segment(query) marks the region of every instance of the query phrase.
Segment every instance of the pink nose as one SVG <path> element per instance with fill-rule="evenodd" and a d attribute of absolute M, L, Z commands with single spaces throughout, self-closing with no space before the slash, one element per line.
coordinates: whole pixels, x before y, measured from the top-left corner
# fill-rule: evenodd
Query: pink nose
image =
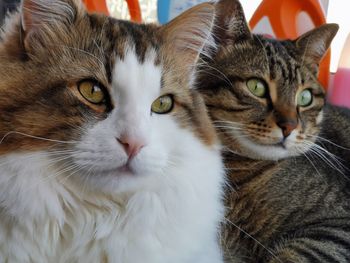
<path fill-rule="evenodd" d="M 126 153 L 130 159 L 136 156 L 144 146 L 144 144 L 142 141 L 133 139 L 129 137 L 125 136 L 121 136 L 121 138 L 117 138 L 117 140 L 123 147 Z"/>

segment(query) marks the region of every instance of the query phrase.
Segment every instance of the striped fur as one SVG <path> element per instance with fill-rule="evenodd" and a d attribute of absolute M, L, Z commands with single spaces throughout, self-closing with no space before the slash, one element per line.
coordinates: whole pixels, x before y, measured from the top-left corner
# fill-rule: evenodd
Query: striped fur
<path fill-rule="evenodd" d="M 348 137 L 350 130 L 350 111 L 326 105 L 324 91 L 317 80 L 317 70 L 318 64 L 329 45 L 337 30 L 337 25 L 326 25 L 307 33 L 296 40 L 279 41 L 250 33 L 240 3 L 232 0 L 222 0 L 217 3 L 218 13 L 216 35 L 219 46 L 212 60 L 204 60 L 199 66 L 201 73 L 198 87 L 203 95 L 210 114 L 225 148 L 224 155 L 230 183 L 226 194 L 226 222 L 223 226 L 222 241 L 226 262 L 266 262 L 271 263 L 284 262 L 350 262 L 350 141 Z M 249 78 L 260 78 L 268 87 L 267 95 L 263 98 L 255 97 L 247 88 L 246 83 Z M 304 108 L 296 105 L 296 98 L 299 92 L 310 87 L 314 96 L 313 104 Z M 280 123 L 281 119 L 297 123 L 289 135 L 283 138 Z"/>

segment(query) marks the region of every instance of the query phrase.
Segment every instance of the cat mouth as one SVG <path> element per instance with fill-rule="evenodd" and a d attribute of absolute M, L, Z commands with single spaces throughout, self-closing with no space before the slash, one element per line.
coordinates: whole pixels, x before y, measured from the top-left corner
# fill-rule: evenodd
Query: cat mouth
<path fill-rule="evenodd" d="M 265 143 L 258 143 L 260 146 L 265 147 L 276 147 L 280 148 L 287 149 L 286 142 L 286 140 L 284 139 L 280 140 L 279 142 Z"/>
<path fill-rule="evenodd" d="M 282 141 L 278 143 L 274 144 L 270 145 L 272 146 L 279 147 L 285 149 L 287 149 L 285 142 L 285 140 Z"/>
<path fill-rule="evenodd" d="M 131 174 L 129 175 L 135 174 L 135 173 L 131 167 L 130 168 L 129 162 L 124 165 L 118 168 L 117 169 L 118 172 L 125 174 Z"/>

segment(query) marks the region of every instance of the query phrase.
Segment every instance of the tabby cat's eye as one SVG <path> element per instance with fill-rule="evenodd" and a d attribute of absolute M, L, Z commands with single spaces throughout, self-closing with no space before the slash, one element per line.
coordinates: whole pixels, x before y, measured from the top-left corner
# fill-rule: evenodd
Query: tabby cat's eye
<path fill-rule="evenodd" d="M 97 83 L 99 82 L 88 80 L 84 80 L 78 84 L 78 89 L 80 93 L 85 99 L 91 103 L 96 104 L 101 104 L 105 99 L 105 94 L 100 84 Z"/>
<path fill-rule="evenodd" d="M 311 104 L 313 100 L 313 96 L 311 91 L 309 90 L 311 89 L 306 89 L 301 92 L 300 92 L 298 96 L 297 101 L 298 106 L 305 107 L 311 105 Z"/>
<path fill-rule="evenodd" d="M 266 86 L 264 82 L 258 79 L 254 78 L 250 79 L 249 79 L 246 84 L 250 92 L 254 95 L 258 97 L 264 97 L 266 94 L 267 90 Z"/>
<path fill-rule="evenodd" d="M 151 108 L 152 112 L 160 114 L 164 114 L 168 113 L 172 110 L 174 105 L 174 101 L 173 96 L 169 95 L 165 95 L 156 99 L 152 104 Z"/>

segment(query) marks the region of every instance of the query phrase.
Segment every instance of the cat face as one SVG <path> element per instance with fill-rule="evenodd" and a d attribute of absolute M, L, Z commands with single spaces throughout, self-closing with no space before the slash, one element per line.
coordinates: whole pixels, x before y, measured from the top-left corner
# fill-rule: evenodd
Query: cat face
<path fill-rule="evenodd" d="M 97 188 L 106 191 L 125 191 L 139 187 L 147 176 L 160 176 L 166 174 L 168 169 L 202 147 L 211 148 L 215 142 L 215 133 L 207 117 L 204 104 L 196 91 L 190 89 L 193 68 L 204 42 L 209 36 L 213 20 L 213 7 L 209 3 L 197 7 L 165 26 L 139 25 L 96 14 L 88 14 L 78 0 L 52 0 L 52 5 L 42 0 L 24 0 L 21 14 L 8 21 L 0 46 L 1 61 L 0 106 L 0 156 L 9 156 L 15 160 L 17 155 L 21 154 L 21 164 L 24 156 L 39 153 L 46 169 L 51 169 L 91 188 Z"/>
<path fill-rule="evenodd" d="M 293 41 L 281 41 L 267 38 L 263 36 L 251 34 L 245 20 L 242 8 L 238 1 L 220 1 L 217 6 L 218 12 L 218 28 L 216 33 L 220 43 L 220 48 L 216 51 L 215 60 L 208 62 L 210 67 L 203 66 L 199 85 L 204 96 L 206 103 L 224 142 L 231 150 L 247 157 L 261 159 L 270 159 L 275 160 L 301 154 L 308 150 L 318 135 L 322 118 L 322 108 L 325 102 L 325 92 L 317 80 L 317 70 L 318 64 L 328 47 L 338 28 L 336 25 L 325 25 L 308 33 Z"/>

